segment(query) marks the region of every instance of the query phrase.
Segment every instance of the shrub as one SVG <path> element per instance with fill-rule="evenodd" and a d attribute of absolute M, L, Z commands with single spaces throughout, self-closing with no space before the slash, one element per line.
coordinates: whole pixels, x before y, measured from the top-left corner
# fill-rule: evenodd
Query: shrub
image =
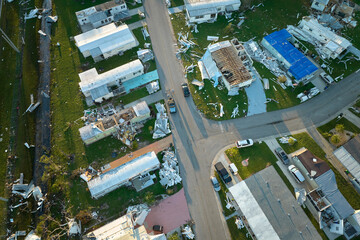
<path fill-rule="evenodd" d="M 335 134 L 331 137 L 331 142 L 334 144 L 338 144 L 339 143 L 341 139 L 340 139 L 339 135 Z"/>

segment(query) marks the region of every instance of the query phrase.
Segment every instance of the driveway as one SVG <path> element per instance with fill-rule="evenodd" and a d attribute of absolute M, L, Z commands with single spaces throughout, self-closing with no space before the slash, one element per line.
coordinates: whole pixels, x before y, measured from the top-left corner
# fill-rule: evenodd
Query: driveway
<path fill-rule="evenodd" d="M 266 100 L 266 96 L 264 90 L 263 85 L 256 71 L 252 71 L 254 74 L 256 79 L 249 87 L 245 88 L 246 93 L 248 101 L 248 111 L 247 116 L 249 116 L 261 113 L 265 113 L 266 111 L 266 106 L 265 102 Z"/>

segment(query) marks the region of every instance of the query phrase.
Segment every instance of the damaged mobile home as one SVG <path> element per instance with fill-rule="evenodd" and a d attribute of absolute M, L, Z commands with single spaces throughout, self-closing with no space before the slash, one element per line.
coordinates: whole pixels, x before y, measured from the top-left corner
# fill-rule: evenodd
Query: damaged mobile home
<path fill-rule="evenodd" d="M 109 71 L 99 74 L 95 68 L 93 68 L 79 74 L 80 82 L 79 84 L 82 92 L 86 98 L 90 98 L 94 102 L 99 103 L 112 97 L 116 95 L 112 90 L 115 86 L 117 92 L 124 92 L 125 90 L 122 86 L 123 83 L 144 74 L 144 66 L 139 59 L 133 61 L 126 64 L 120 66 Z"/>
<path fill-rule="evenodd" d="M 255 79 L 250 70 L 252 62 L 245 49 L 236 38 L 231 41 L 225 41 L 216 43 L 208 46 L 207 50 L 202 58 L 197 62 L 201 73 L 202 79 L 210 79 L 215 81 L 215 87 L 220 80 L 227 88 L 229 96 L 238 94 L 239 89 L 249 86 Z"/>

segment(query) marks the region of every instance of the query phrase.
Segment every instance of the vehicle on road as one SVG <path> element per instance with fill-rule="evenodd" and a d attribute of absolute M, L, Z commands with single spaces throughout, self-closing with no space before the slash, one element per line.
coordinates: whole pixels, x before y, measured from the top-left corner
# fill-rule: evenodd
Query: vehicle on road
<path fill-rule="evenodd" d="M 212 177 L 210 178 L 215 191 L 217 192 L 221 190 L 221 187 L 216 177 Z"/>
<path fill-rule="evenodd" d="M 282 162 L 286 165 L 290 164 L 289 163 L 289 159 L 287 155 L 281 147 L 279 147 L 275 149 L 275 152 Z"/>
<path fill-rule="evenodd" d="M 173 98 L 169 98 L 167 102 L 168 102 L 169 110 L 170 108 L 170 113 L 176 113 L 176 107 L 175 102 Z"/>
<path fill-rule="evenodd" d="M 218 173 L 220 177 L 224 182 L 226 184 L 232 181 L 232 179 L 228 172 L 224 166 L 221 162 L 219 162 L 215 164 L 215 168 Z"/>
<path fill-rule="evenodd" d="M 183 83 L 181 86 L 183 91 L 184 97 L 186 97 L 190 96 L 190 92 L 188 86 L 188 84 L 187 83 Z"/>
<path fill-rule="evenodd" d="M 237 148 L 242 148 L 252 146 L 254 142 L 253 141 L 252 139 L 248 139 L 246 140 L 242 140 L 238 141 L 235 143 Z"/>
<path fill-rule="evenodd" d="M 153 227 L 153 231 L 160 232 L 162 233 L 163 231 L 163 226 L 159 225 L 154 225 Z"/>
<path fill-rule="evenodd" d="M 335 81 L 334 80 L 331 76 L 324 72 L 323 72 L 319 74 L 321 75 L 320 76 L 326 83 L 331 84 Z"/>
<path fill-rule="evenodd" d="M 300 183 L 301 183 L 305 181 L 305 179 L 303 175 L 301 173 L 294 165 L 290 165 L 288 168 L 288 169 L 293 176 L 299 184 Z"/>

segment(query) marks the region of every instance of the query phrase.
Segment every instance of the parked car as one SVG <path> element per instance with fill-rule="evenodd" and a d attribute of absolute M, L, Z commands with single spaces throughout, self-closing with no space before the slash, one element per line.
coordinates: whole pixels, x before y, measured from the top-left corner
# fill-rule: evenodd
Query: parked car
<path fill-rule="evenodd" d="M 290 172 L 294 177 L 298 183 L 301 183 L 305 181 L 305 179 L 303 175 L 301 173 L 294 165 L 290 165 L 288 168 L 288 169 Z"/>
<path fill-rule="evenodd" d="M 234 174 L 235 176 L 238 172 L 238 170 L 235 164 L 233 163 L 229 164 L 229 166 L 230 172 Z"/>
<path fill-rule="evenodd" d="M 245 140 L 241 140 L 236 142 L 236 147 L 238 148 L 242 148 L 252 146 L 254 142 L 253 141 L 252 139 L 249 139 Z"/>
<path fill-rule="evenodd" d="M 190 96 L 190 93 L 187 83 L 183 83 L 181 86 L 183 91 L 184 97 L 186 97 Z"/>
<path fill-rule="evenodd" d="M 170 111 L 170 113 L 176 113 L 176 107 L 175 102 L 173 98 L 169 98 L 168 100 L 168 104 Z"/>
<path fill-rule="evenodd" d="M 331 76 L 324 72 L 323 72 L 319 74 L 321 75 L 320 76 L 326 83 L 331 84 L 335 81 L 334 80 Z"/>
<path fill-rule="evenodd" d="M 162 233 L 163 231 L 163 226 L 159 225 L 154 225 L 153 227 L 153 231 L 160 232 Z"/>
<path fill-rule="evenodd" d="M 210 178 L 215 191 L 217 192 L 221 190 L 221 187 L 216 177 L 212 177 Z"/>
<path fill-rule="evenodd" d="M 281 147 L 278 148 L 277 149 L 276 147 L 275 152 L 283 163 L 286 165 L 290 164 L 289 163 L 289 159 L 287 155 Z"/>
<path fill-rule="evenodd" d="M 220 177 L 226 184 L 232 181 L 232 179 L 228 172 L 224 166 L 221 162 L 219 162 L 215 164 L 215 168 L 218 173 Z"/>

